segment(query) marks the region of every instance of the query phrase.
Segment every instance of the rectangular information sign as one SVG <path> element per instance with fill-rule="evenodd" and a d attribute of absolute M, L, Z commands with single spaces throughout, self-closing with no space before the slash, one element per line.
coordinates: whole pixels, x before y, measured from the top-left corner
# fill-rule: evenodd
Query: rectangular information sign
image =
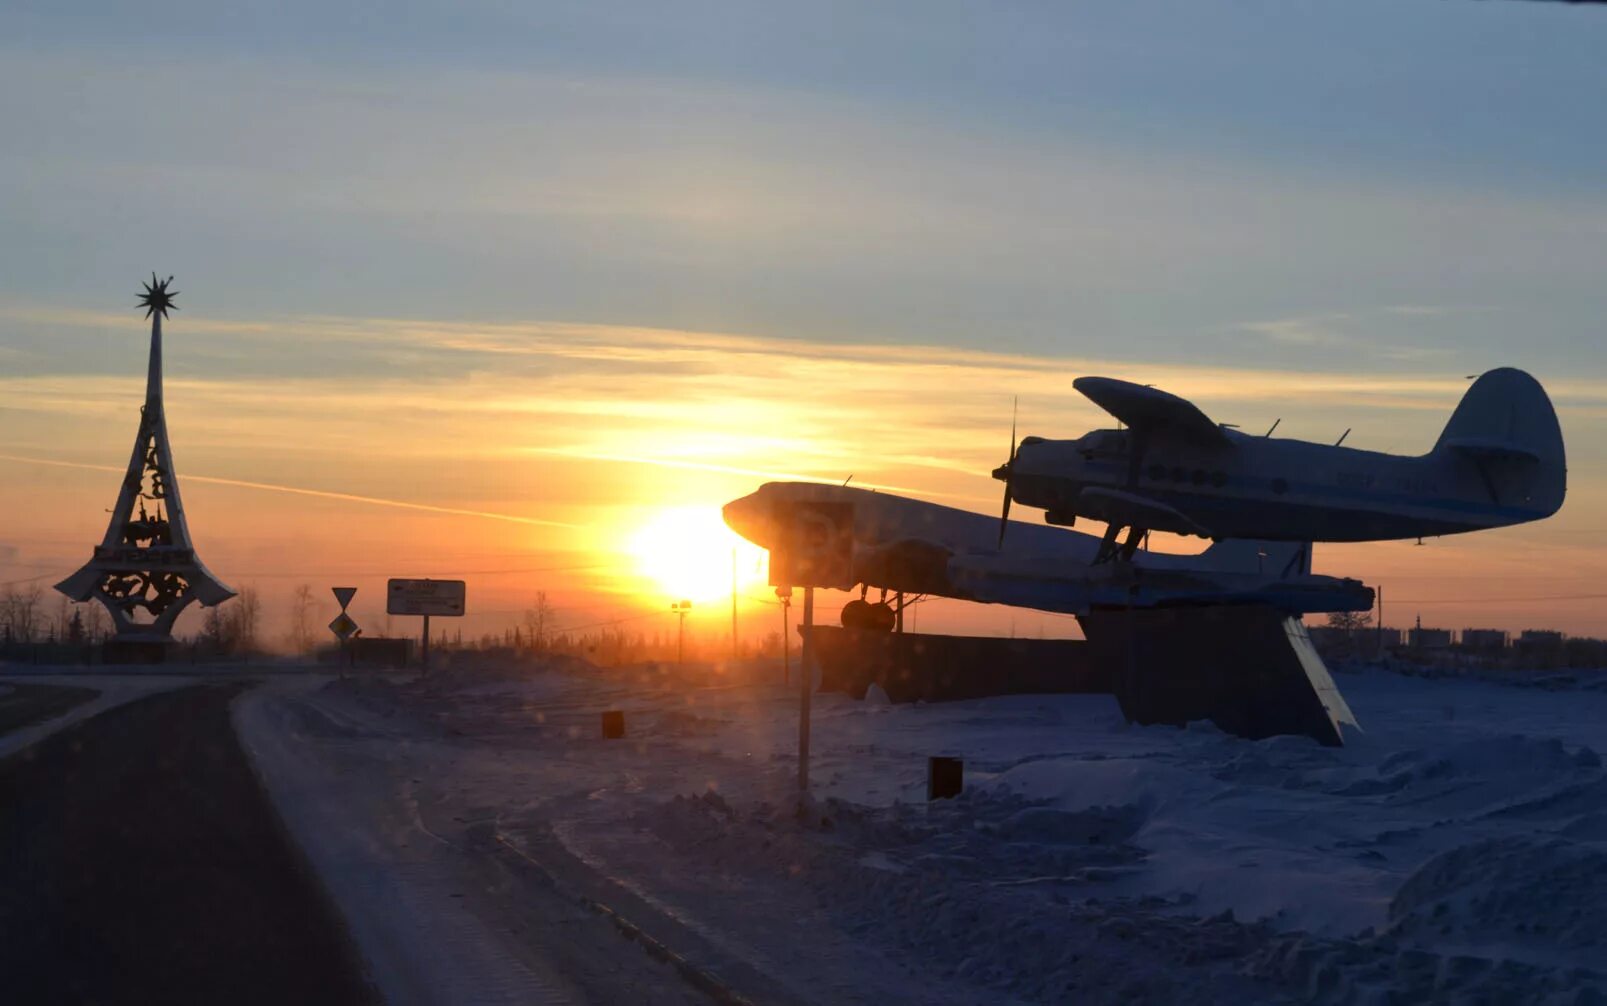
<path fill-rule="evenodd" d="M 461 616 L 465 613 L 465 580 L 407 579 L 393 578 L 388 581 L 386 613 L 396 615 Z"/>

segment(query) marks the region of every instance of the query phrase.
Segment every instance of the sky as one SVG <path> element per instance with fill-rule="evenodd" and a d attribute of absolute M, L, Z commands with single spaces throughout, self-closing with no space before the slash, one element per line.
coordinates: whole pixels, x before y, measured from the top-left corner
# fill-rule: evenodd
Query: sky
<path fill-rule="evenodd" d="M 208 565 L 231 586 L 256 585 L 275 619 L 296 584 L 360 586 L 353 612 L 371 635 L 385 628 L 375 600 L 386 576 L 461 576 L 470 582 L 469 635 L 511 623 L 544 589 L 560 624 L 670 630 L 667 601 L 696 590 L 705 632 L 726 624 L 731 557 L 671 549 L 701 540 L 718 505 L 773 477 L 846 479 L 991 513 L 1015 397 L 1023 434 L 1075 436 L 1105 421 L 1070 385 L 1087 372 L 1155 383 L 1197 401 L 1212 418 L 1289 435 L 1410 454 L 1430 447 L 1472 373 L 1513 364 L 1537 375 L 1556 401 L 1570 452 L 1570 496 L 1561 515 L 1537 525 L 1428 542 L 1319 547 L 1317 569 L 1383 586 L 1390 624 L 1536 626 L 1606 636 L 1607 356 L 1599 348 L 1607 256 L 1606 11 L 1512 2 L 1163 2 L 1128 4 L 233 4 L 59 5 L 12 0 L 0 13 L 0 438 L 10 478 L 0 485 L 0 581 L 50 582 L 78 565 L 101 534 L 137 422 L 147 330 L 133 299 L 150 271 L 176 275 L 180 309 L 167 328 L 168 416 L 192 531 Z M 934 604 L 925 627 L 1064 635 L 1069 619 Z M 755 552 L 738 553 L 742 616 L 758 631 L 776 618 Z"/>

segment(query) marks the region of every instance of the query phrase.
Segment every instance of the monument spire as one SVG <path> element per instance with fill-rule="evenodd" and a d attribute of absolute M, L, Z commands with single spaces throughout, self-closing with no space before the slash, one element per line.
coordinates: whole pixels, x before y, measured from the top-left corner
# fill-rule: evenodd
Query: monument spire
<path fill-rule="evenodd" d="M 154 273 L 139 301 L 152 323 L 146 394 L 131 458 L 103 540 L 87 564 L 55 587 L 74 601 L 99 600 L 109 611 L 117 631 L 112 642 L 131 646 L 171 643 L 171 629 L 180 612 L 193 600 L 212 607 L 235 595 L 200 562 L 190 541 L 165 422 L 162 382 L 162 320 L 178 306 L 172 302 L 178 291 L 168 289 L 173 277 L 159 281 Z"/>

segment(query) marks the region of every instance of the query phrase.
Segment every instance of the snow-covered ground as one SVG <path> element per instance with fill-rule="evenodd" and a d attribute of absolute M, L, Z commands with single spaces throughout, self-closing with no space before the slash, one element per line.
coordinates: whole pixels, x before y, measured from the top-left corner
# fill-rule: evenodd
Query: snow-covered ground
<path fill-rule="evenodd" d="M 1583 677 L 1554 689 L 1371 672 L 1336 676 L 1366 732 L 1336 751 L 1296 737 L 1246 742 L 1199 723 L 1187 729 L 1129 727 L 1109 696 L 1021 696 L 908 707 L 815 695 L 811 800 L 796 801 L 797 691 L 711 670 L 689 681 L 665 669 L 570 672 L 511 669 L 409 682 L 276 680 L 241 707 L 237 720 L 252 750 L 276 749 L 264 774 L 293 822 L 316 805 L 317 830 L 370 829 L 401 807 L 416 825 L 431 822 L 444 841 L 499 840 L 522 850 L 563 888 L 612 907 L 683 956 L 759 1001 L 836 1003 L 1394 1001 L 1600 1002 L 1607 975 L 1607 781 L 1597 752 L 1607 748 L 1607 679 Z M 966 791 L 958 800 L 925 802 L 926 757 L 937 753 L 965 758 Z M 626 711 L 627 737 L 603 740 L 598 715 L 607 708 Z M 506 924 L 506 904 L 486 897 L 472 924 Z M 413 864 L 410 885 L 446 883 L 440 864 Z M 392 904 L 392 912 L 432 912 L 447 900 L 434 900 Z M 362 859 L 359 843 L 318 863 Z"/>

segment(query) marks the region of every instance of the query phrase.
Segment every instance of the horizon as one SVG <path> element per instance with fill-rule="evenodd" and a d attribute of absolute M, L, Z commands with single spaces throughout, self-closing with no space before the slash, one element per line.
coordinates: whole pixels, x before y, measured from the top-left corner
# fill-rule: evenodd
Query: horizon
<path fill-rule="evenodd" d="M 1607 361 L 1598 348 L 1607 242 L 1607 139 L 1595 125 L 1607 91 L 1599 66 L 1607 25 L 1569 4 L 1290 4 L 1252 11 L 1224 3 L 981 15 L 962 7 L 759 11 L 713 2 L 684 9 L 464 6 L 381 22 L 357 8 L 289 4 L 274 15 L 233 16 L 187 3 L 67 12 L 27 2 L 8 15 L 0 121 L 21 142 L 0 161 L 0 227 L 0 420 L 11 477 L 1 491 L 0 584 L 55 583 L 100 539 L 137 419 L 147 329 L 132 305 L 135 282 L 158 266 L 184 292 L 165 332 L 170 432 L 198 554 L 230 586 L 257 585 L 275 627 L 296 584 L 359 586 L 352 613 L 372 632 L 384 578 L 415 575 L 469 580 L 468 637 L 514 623 L 543 589 L 562 623 L 670 620 L 668 603 L 696 593 L 692 626 L 715 633 L 727 618 L 733 546 L 745 622 L 764 626 L 774 608 L 758 554 L 709 524 L 721 505 L 774 478 L 856 483 L 995 514 L 1013 399 L 1023 434 L 1069 437 L 1111 422 L 1070 387 L 1084 373 L 1148 382 L 1196 402 L 1213 420 L 1298 438 L 1407 454 L 1428 449 L 1472 374 L 1505 364 L 1533 372 L 1556 403 L 1573 471 L 1563 511 L 1542 523 L 1429 541 L 1317 546 L 1314 569 L 1383 587 L 1386 624 L 1550 629 L 1607 637 L 1598 573 L 1607 557 Z M 1069 635 L 1071 618 L 943 601 L 925 608 L 927 630 Z"/>

